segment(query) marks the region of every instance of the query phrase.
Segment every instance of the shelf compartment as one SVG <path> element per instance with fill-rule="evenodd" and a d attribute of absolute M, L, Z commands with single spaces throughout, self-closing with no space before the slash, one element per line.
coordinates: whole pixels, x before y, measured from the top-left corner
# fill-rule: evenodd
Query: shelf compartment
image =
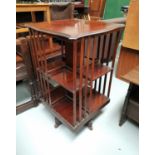
<path fill-rule="evenodd" d="M 73 72 L 65 68 L 62 68 L 58 70 L 53 74 L 54 73 L 49 73 L 48 77 L 49 75 L 49 79 L 50 78 L 59 84 L 67 90 L 73 93 L 74 92 L 78 90 L 79 90 L 80 80 L 77 74 L 76 81 L 76 88 L 74 88 Z M 83 82 L 82 86 L 84 86 L 84 79 Z"/>
<path fill-rule="evenodd" d="M 87 104 L 89 108 L 88 109 L 89 112 L 92 113 L 97 111 L 107 105 L 110 101 L 110 99 L 104 95 L 97 92 L 93 92 L 91 98 L 90 95 L 87 99 Z"/>
<path fill-rule="evenodd" d="M 44 71 L 43 70 L 41 67 L 37 67 L 36 69 L 38 73 L 42 74 L 43 78 L 44 77 L 50 84 L 52 80 L 53 81 L 51 78 L 51 76 L 52 76 L 60 72 L 61 69 L 65 67 L 65 62 L 61 59 L 57 60 L 59 61 L 52 60 L 54 61 L 49 61 L 47 64 L 47 71 L 46 72 Z"/>
<path fill-rule="evenodd" d="M 94 73 L 93 78 L 92 75 L 92 69 L 89 68 L 92 68 L 92 64 L 89 65 L 88 76 L 88 77 L 90 81 L 91 77 L 93 81 L 102 76 L 106 74 L 111 71 L 112 71 L 112 68 L 109 67 L 101 64 L 95 64 L 94 69 Z M 86 75 L 86 67 L 85 66 L 83 73 L 85 77 Z"/>
<path fill-rule="evenodd" d="M 52 105 L 53 105 L 60 100 L 65 97 L 66 91 L 65 89 L 59 86 L 57 87 L 52 90 L 51 91 L 51 101 Z"/>
<path fill-rule="evenodd" d="M 72 127 L 74 127 L 73 120 L 73 102 L 69 99 L 66 97 L 63 98 L 53 105 L 55 106 L 51 107 L 53 108 L 54 112 L 58 113 L 66 122 L 67 120 L 67 124 L 68 124 Z M 77 117 L 78 115 L 78 106 L 77 108 Z"/>
<path fill-rule="evenodd" d="M 47 71 L 48 69 L 47 74 L 51 74 L 49 75 L 54 74 L 55 74 L 56 71 L 64 67 L 65 67 L 65 62 L 62 60 L 57 61 L 56 59 L 56 61 L 52 61 L 47 63 Z"/>
<path fill-rule="evenodd" d="M 92 98 L 88 97 L 88 98 L 87 102 L 89 107 L 89 113 L 87 113 L 87 115 L 85 119 L 79 120 L 79 108 L 78 103 L 79 103 L 77 100 L 76 113 L 77 119 L 77 123 L 74 127 L 73 120 L 73 101 L 71 100 L 66 96 L 65 96 L 56 102 L 52 108 L 52 109 L 61 119 L 65 120 L 65 124 L 66 123 L 71 127 L 74 129 L 74 128 L 79 126 L 77 125 L 86 119 L 88 119 L 92 117 L 91 115 L 96 113 L 102 108 L 109 103 L 110 99 L 101 94 L 97 93 L 96 93 L 92 95 Z M 82 118 L 84 115 L 84 110 L 82 110 Z"/>

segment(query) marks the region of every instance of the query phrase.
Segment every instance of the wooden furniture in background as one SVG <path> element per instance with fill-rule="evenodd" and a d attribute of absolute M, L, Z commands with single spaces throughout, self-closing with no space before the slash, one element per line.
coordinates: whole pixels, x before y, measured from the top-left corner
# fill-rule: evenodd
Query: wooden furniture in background
<path fill-rule="evenodd" d="M 28 82 L 29 88 L 31 89 L 29 89 L 31 93 L 31 100 L 23 103 L 19 105 L 16 106 L 16 114 L 18 114 L 30 108 L 38 105 L 38 103 L 36 93 L 35 84 L 36 82 L 34 76 L 33 68 L 31 58 L 30 51 L 27 39 L 25 38 L 20 38 L 16 39 L 16 46 L 18 53 L 20 53 L 22 57 L 18 57 L 17 55 L 16 59 L 17 57 L 16 61 L 21 61 L 23 63 L 24 67 L 24 73 L 19 72 L 21 73 L 19 74 L 25 74 L 22 77 L 26 74 L 27 75 L 23 78 L 25 79 L 21 78 L 23 79 L 18 79 L 18 72 L 17 75 L 16 79 L 20 80 L 27 80 Z"/>
<path fill-rule="evenodd" d="M 131 1 L 128 12 L 126 24 L 124 35 L 123 39 L 122 46 L 118 63 L 117 72 L 116 76 L 119 78 L 123 80 L 125 80 L 123 77 L 129 72 L 133 69 L 139 66 L 139 1 L 137 0 L 131 0 Z M 138 85 L 139 83 L 137 80 L 136 84 Z M 128 81 L 127 79 L 126 81 Z"/>
<path fill-rule="evenodd" d="M 132 83 L 130 83 L 127 94 L 125 98 L 124 104 L 122 110 L 121 116 L 119 124 L 121 126 L 126 120 L 128 117 L 131 121 L 132 120 L 138 124 L 139 124 L 139 86 Z"/>
<path fill-rule="evenodd" d="M 74 13 L 73 15 L 74 11 L 74 7 L 72 3 L 70 3 L 61 5 L 60 4 L 58 5 L 59 4 L 54 4 L 50 7 L 51 19 L 52 20 L 68 19 L 70 19 L 74 18 Z"/>
<path fill-rule="evenodd" d="M 39 11 L 43 12 L 43 21 L 49 21 L 47 22 L 51 21 L 52 17 L 51 13 L 51 9 L 52 5 L 61 4 L 66 4 L 61 2 L 60 2 L 58 3 L 39 3 L 25 4 L 27 3 L 21 4 L 16 4 L 16 11 L 17 15 L 19 13 L 26 13 L 30 12 L 31 14 L 31 21 L 29 22 L 37 22 L 36 16 L 36 12 L 41 12 Z M 82 13 L 84 8 L 85 8 L 84 5 L 84 1 L 82 0 L 81 1 L 75 2 L 72 3 L 74 7 L 75 10 L 79 10 L 80 13 Z M 21 24 L 20 22 L 16 24 L 21 26 L 21 28 L 16 29 L 16 33 L 18 34 L 28 32 L 28 30 L 25 26 L 25 23 L 22 22 Z"/>
<path fill-rule="evenodd" d="M 139 51 L 139 0 L 131 0 L 131 1 L 127 17 L 127 21 L 123 39 L 122 46 L 125 47 Z"/>
<path fill-rule="evenodd" d="M 24 61 L 20 52 L 19 54 L 17 51 L 21 50 L 19 49 L 20 45 L 20 41 L 17 40 L 16 43 L 17 46 L 16 47 L 16 82 L 27 79 L 27 74 L 26 67 L 24 63 Z"/>
<path fill-rule="evenodd" d="M 131 80 L 127 79 L 124 78 L 124 76 L 130 72 L 132 70 L 136 68 L 138 68 L 139 65 L 139 52 L 136 50 L 125 47 L 122 46 L 121 49 L 119 57 L 118 65 L 117 66 L 117 70 L 116 77 L 124 81 L 128 82 L 132 82 Z M 136 80 L 137 82 L 135 84 L 139 85 L 139 71 L 135 72 L 137 73 L 137 80 Z M 138 70 L 140 69 L 136 69 Z M 134 74 L 133 76 L 135 76 Z"/>
<path fill-rule="evenodd" d="M 83 7 L 80 5 L 81 3 L 75 5 L 75 7 L 73 3 L 63 3 L 59 2 L 61 3 L 47 3 L 29 4 L 18 4 L 16 5 L 17 9 L 17 12 L 30 12 L 35 16 L 35 12 L 42 11 L 44 12 L 44 21 L 48 21 L 48 22 L 52 20 L 69 19 L 73 18 L 74 7 L 78 8 L 79 7 Z M 61 54 L 60 51 L 61 46 L 59 46 L 59 44 L 53 42 L 52 38 L 46 38 L 46 40 L 48 48 L 47 52 L 46 52 L 48 56 L 52 56 L 53 57 L 54 53 L 57 56 Z M 25 27 L 25 23 L 23 24 L 22 23 L 19 25 L 24 25 L 22 26 L 26 28 L 22 28 L 17 29 L 17 34 L 21 34 L 22 32 L 26 32 L 29 30 Z M 35 17 L 32 16 L 32 22 L 36 22 L 36 21 Z"/>
<path fill-rule="evenodd" d="M 30 12 L 31 14 L 31 16 L 32 22 L 36 22 L 36 19 L 35 12 L 42 11 L 44 12 L 44 21 L 51 21 L 50 10 L 50 4 L 46 3 L 40 3 L 36 4 L 16 4 L 16 13 L 25 12 Z M 17 28 L 16 33 L 27 32 L 28 32 L 28 29 L 26 28 L 21 29 L 23 28 L 19 29 L 18 30 Z"/>
<path fill-rule="evenodd" d="M 126 25 L 123 40 L 121 49 L 118 63 L 116 76 L 120 79 L 124 81 L 129 82 L 130 84 L 126 97 L 123 108 L 120 121 L 120 125 L 122 125 L 126 119 L 126 118 L 130 118 L 138 123 L 139 123 L 139 118 L 138 120 L 139 112 L 139 98 L 138 100 L 139 96 L 139 0 L 131 0 L 127 16 Z M 132 90 L 134 93 L 135 91 L 138 96 L 134 97 L 136 100 L 131 102 L 130 97 L 132 98 Z M 132 114 L 132 110 L 135 112 L 133 113 Z M 135 89 L 134 89 L 136 86 L 136 92 Z"/>
<path fill-rule="evenodd" d="M 20 55 L 16 54 L 16 82 L 27 79 L 27 76 L 26 67 L 24 63 L 23 59 Z"/>
<path fill-rule="evenodd" d="M 120 18 L 116 18 L 104 20 L 105 22 L 110 23 L 124 24 L 126 24 L 126 18 L 124 17 L 118 17 Z"/>
<path fill-rule="evenodd" d="M 93 17 L 98 17 L 102 18 L 103 16 L 104 11 L 106 2 L 106 0 L 88 0 L 89 10 L 89 15 Z"/>
<path fill-rule="evenodd" d="M 51 21 L 50 12 L 49 6 L 51 6 L 51 4 L 45 3 L 30 4 L 29 4 L 23 3 L 25 4 L 16 4 L 16 12 L 31 12 L 32 20 L 32 22 L 36 22 L 35 12 L 38 11 L 43 11 L 44 13 L 44 21 Z"/>
<path fill-rule="evenodd" d="M 40 97 L 44 102 L 48 104 L 52 112 L 55 117 L 55 127 L 58 127 L 62 123 L 69 127 L 72 131 L 79 131 L 83 126 L 87 124 L 92 130 L 92 124 L 91 120 L 97 115 L 99 114 L 101 109 L 110 102 L 110 94 L 112 79 L 114 65 L 117 47 L 125 25 L 108 23 L 97 21 L 90 21 L 74 19 L 69 20 L 64 20 L 52 21 L 51 23 L 47 22 L 30 24 L 28 26 L 30 30 L 31 38 L 31 51 L 32 59 L 34 63 L 34 68 L 36 76 L 38 83 L 38 92 L 40 89 Z M 65 52 L 62 56 L 52 61 L 47 61 L 46 54 L 45 55 L 46 47 L 43 41 L 46 35 L 57 38 L 63 41 L 65 45 Z M 54 81 L 58 84 L 55 88 L 51 87 L 51 82 Z M 97 82 L 100 85 L 97 88 Z M 61 52 L 63 53 L 63 47 Z"/>

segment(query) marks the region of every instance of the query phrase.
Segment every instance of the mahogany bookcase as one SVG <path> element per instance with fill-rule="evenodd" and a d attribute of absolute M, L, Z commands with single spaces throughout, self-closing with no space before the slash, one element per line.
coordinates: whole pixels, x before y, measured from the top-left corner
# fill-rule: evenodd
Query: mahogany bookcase
<path fill-rule="evenodd" d="M 92 124 L 91 120 L 98 114 L 99 114 L 101 109 L 110 102 L 110 98 L 109 98 L 112 80 L 113 71 L 117 47 L 125 25 L 108 23 L 101 21 L 88 21 L 80 19 L 68 19 L 66 20 L 61 20 L 49 22 L 35 23 L 27 25 L 29 27 L 31 52 L 34 69 L 37 82 L 38 93 L 43 102 L 47 103 L 51 110 L 55 118 L 55 127 L 58 127 L 62 123 L 64 124 L 74 131 L 79 131 L 84 125 L 88 125 L 92 130 Z M 62 55 L 58 57 L 54 55 L 49 61 L 46 54 L 47 51 L 45 39 L 47 37 L 57 38 L 61 44 L 62 48 Z M 52 87 L 52 81 L 57 83 L 56 87 Z"/>

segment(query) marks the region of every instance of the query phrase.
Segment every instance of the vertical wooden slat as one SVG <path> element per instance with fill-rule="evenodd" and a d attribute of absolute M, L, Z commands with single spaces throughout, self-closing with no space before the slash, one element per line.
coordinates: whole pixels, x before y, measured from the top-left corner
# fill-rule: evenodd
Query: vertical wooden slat
<path fill-rule="evenodd" d="M 41 33 L 37 32 L 36 32 L 35 36 L 37 51 L 36 51 L 38 58 L 38 62 L 39 66 L 38 66 L 39 80 L 41 84 L 42 97 L 44 100 L 45 101 L 46 101 L 45 94 L 45 90 L 46 92 L 45 87 L 45 85 L 42 75 L 44 67 L 43 63 L 42 52 L 41 43 L 40 39 L 41 41 L 39 34 Z"/>
<path fill-rule="evenodd" d="M 85 69 L 86 67 L 85 76 L 85 94 L 84 92 L 85 98 L 85 103 L 84 101 L 85 105 L 85 116 L 88 108 L 88 112 L 89 111 L 88 107 L 89 108 L 87 101 L 88 95 L 87 96 L 88 92 L 87 93 L 88 89 L 87 91 L 88 83 L 88 78 L 89 64 L 89 60 L 91 48 L 91 41 L 92 41 L 91 37 L 88 37 L 87 41 L 87 45 L 86 58 Z"/>
<path fill-rule="evenodd" d="M 109 47 L 110 38 L 110 34 L 108 34 L 110 33 L 106 34 L 105 38 L 106 36 L 105 40 L 106 38 L 105 42 L 104 49 L 102 56 L 102 64 L 105 58 L 108 53 Z M 106 83 L 107 79 L 107 75 L 105 75 L 104 80 L 103 90 L 103 94 L 105 94 Z"/>
<path fill-rule="evenodd" d="M 51 104 L 50 99 L 50 91 L 48 82 L 45 80 L 45 76 L 47 72 L 47 60 L 45 50 L 46 49 L 45 44 L 45 40 L 44 42 L 45 38 L 45 35 L 43 34 L 42 33 L 40 37 L 41 43 L 41 47 L 42 51 L 41 49 L 42 52 L 41 57 L 42 55 L 43 66 L 44 64 L 43 69 L 43 73 L 42 74 L 44 83 L 45 91 L 45 101 L 50 104 Z"/>
<path fill-rule="evenodd" d="M 112 44 L 111 48 L 113 48 L 110 50 L 113 50 L 113 54 L 112 65 L 112 70 L 110 74 L 110 78 L 109 83 L 107 96 L 109 97 L 110 95 L 111 83 L 112 83 L 113 69 L 114 67 L 116 54 L 118 45 L 118 41 L 119 41 L 122 34 L 121 31 L 115 31 L 117 32 L 113 32 L 112 40 Z"/>
<path fill-rule="evenodd" d="M 98 41 L 99 39 L 96 35 L 94 38 L 93 46 L 94 45 L 92 49 L 93 49 L 92 60 L 92 67 L 91 65 L 92 69 L 91 67 L 92 70 L 91 75 L 90 86 L 91 84 L 90 94 L 92 97 L 92 87 L 93 83 L 92 79 L 94 78 L 94 74 L 95 64 L 95 56 L 98 52 L 99 50 L 99 46 L 98 48 L 99 44 Z"/>
<path fill-rule="evenodd" d="M 77 71 L 76 73 L 77 59 L 77 40 L 73 41 L 73 82 L 74 86 L 73 99 L 73 123 L 75 127 L 76 123 L 76 116 L 77 118 L 76 113 L 76 109 L 77 111 L 76 106 L 77 106 L 76 103 L 76 85 L 77 87 L 76 82 L 76 77 Z"/>
<path fill-rule="evenodd" d="M 46 63 L 45 49 L 44 44 L 44 38 L 42 33 L 38 33 L 38 36 L 37 37 L 39 50 L 37 50 L 41 53 L 39 53 L 40 67 L 40 70 L 41 68 L 40 73 L 42 85 L 43 95 L 45 96 L 43 96 L 46 103 L 47 101 L 47 97 L 48 99 L 47 93 L 48 89 L 47 91 L 46 84 L 46 82 L 44 77 L 44 73 L 45 73 L 47 68 L 45 67 L 47 66 Z"/>
<path fill-rule="evenodd" d="M 36 34 L 35 30 L 32 30 L 32 34 L 33 38 L 32 36 L 34 49 L 34 54 L 36 61 L 36 67 L 37 81 L 39 89 L 40 95 L 43 96 L 43 93 L 41 87 L 42 89 L 42 83 L 40 81 L 39 66 L 40 68 L 38 53 L 37 45 L 36 40 Z"/>
<path fill-rule="evenodd" d="M 33 41 L 32 36 L 33 38 L 32 34 L 33 36 L 32 31 L 32 29 L 29 29 L 29 33 L 30 37 L 29 42 L 31 55 L 32 57 L 32 62 L 34 67 L 38 66 L 36 64 L 36 60 L 34 54 L 34 50 Z"/>
<path fill-rule="evenodd" d="M 50 88 L 49 84 L 45 78 L 45 77 L 47 74 L 47 69 L 48 71 L 47 66 L 47 61 L 45 49 L 46 49 L 45 42 L 46 41 L 44 41 L 46 36 L 43 34 L 40 35 L 41 49 L 42 53 L 41 53 L 43 64 L 44 65 L 43 68 L 43 73 L 42 74 L 44 83 L 45 93 L 45 99 L 48 104 L 51 105 L 51 99 Z"/>
<path fill-rule="evenodd" d="M 46 74 L 47 70 L 47 61 L 46 54 L 45 49 L 46 51 L 46 44 L 45 46 L 46 42 L 45 44 L 46 35 L 45 35 L 42 33 L 41 33 L 39 38 L 40 38 L 41 54 L 41 55 L 43 63 L 42 62 L 43 66 L 43 72 L 45 72 Z M 52 48 L 52 47 L 51 46 L 51 48 Z"/>
<path fill-rule="evenodd" d="M 36 69 L 38 65 L 36 53 L 36 49 L 35 45 L 34 36 L 35 36 L 33 31 L 34 30 L 30 29 L 30 38 L 31 36 L 30 40 L 31 38 L 30 44 L 31 42 L 30 46 L 31 44 L 32 56 L 33 54 L 34 65 Z"/>
<path fill-rule="evenodd" d="M 102 60 L 102 56 L 104 48 L 103 46 L 104 44 L 105 38 L 104 40 L 104 35 L 101 35 L 100 38 L 99 42 L 100 40 L 99 49 L 98 62 L 99 63 L 103 62 L 100 60 Z M 99 88 L 98 89 L 101 94 L 101 89 L 102 77 L 100 77 L 99 80 Z"/>
<path fill-rule="evenodd" d="M 82 90 L 83 86 L 82 88 L 83 84 L 83 66 L 84 52 L 84 46 L 85 46 L 84 42 L 84 38 L 82 38 L 81 41 L 80 56 L 80 79 L 79 94 L 79 121 L 81 121 L 82 117 L 82 91 L 83 89 Z"/>
<path fill-rule="evenodd" d="M 100 44 L 99 49 L 99 56 L 98 54 L 99 63 L 101 63 L 103 51 L 104 49 L 104 47 L 103 47 L 105 39 L 104 40 L 104 35 L 101 35 L 100 39 L 100 43 L 99 46 Z"/>
<path fill-rule="evenodd" d="M 86 117 L 87 110 L 86 107 L 87 107 L 86 104 L 87 96 L 85 94 L 86 87 L 85 89 L 86 83 L 86 77 L 84 80 L 84 92 L 83 90 L 84 94 L 84 98 L 83 105 L 84 113 L 84 117 Z M 83 62 L 84 66 L 83 64 L 84 70 L 86 66 L 84 65 L 86 65 L 86 61 L 85 60 L 87 56 L 88 42 L 88 38 L 85 38 L 84 43 L 85 44 L 84 49 L 84 55 Z M 85 70 L 84 71 L 85 73 Z"/>
<path fill-rule="evenodd" d="M 89 93 L 89 97 L 91 100 L 92 94 L 92 83 L 93 79 L 92 81 L 94 74 L 94 59 L 93 61 L 94 55 L 94 51 L 95 47 L 94 49 L 95 40 L 92 36 L 90 41 L 92 42 L 90 44 L 91 46 L 90 50 L 89 50 L 91 54 L 91 56 L 89 55 L 92 59 L 90 60 L 92 61 L 90 65 L 89 66 L 89 61 L 88 64 L 88 70 L 92 71 L 91 72 L 91 78 L 90 76 L 89 74 L 90 79 L 88 80 L 90 80 L 89 87 L 90 85 Z M 88 86 L 88 83 L 87 84 Z M 89 106 L 88 107 L 89 109 Z"/>
<path fill-rule="evenodd" d="M 30 38 L 27 37 L 27 38 L 29 42 L 31 55 L 32 58 L 32 62 L 34 70 L 35 82 L 34 81 L 35 85 L 35 91 L 37 96 L 36 96 L 38 99 L 39 95 L 39 90 L 38 77 L 36 71 L 37 64 L 35 55 L 35 51 L 33 41 L 33 36 L 32 29 L 29 29 L 29 34 Z"/>

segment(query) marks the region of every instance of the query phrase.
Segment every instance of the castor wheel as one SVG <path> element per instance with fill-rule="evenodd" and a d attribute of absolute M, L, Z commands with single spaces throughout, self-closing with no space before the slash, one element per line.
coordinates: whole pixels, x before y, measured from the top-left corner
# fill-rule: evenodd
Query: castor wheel
<path fill-rule="evenodd" d="M 56 117 L 55 119 L 55 123 L 54 127 L 57 128 L 62 124 Z"/>
<path fill-rule="evenodd" d="M 89 130 L 93 130 L 93 125 L 92 121 L 89 121 L 87 124 L 87 126 Z"/>

